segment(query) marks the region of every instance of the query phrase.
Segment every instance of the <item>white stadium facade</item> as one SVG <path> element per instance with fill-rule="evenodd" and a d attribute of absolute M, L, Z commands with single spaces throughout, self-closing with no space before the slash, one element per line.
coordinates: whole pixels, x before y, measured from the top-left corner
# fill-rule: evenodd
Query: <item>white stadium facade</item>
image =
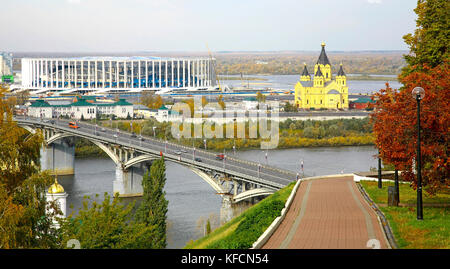
<path fill-rule="evenodd" d="M 144 90 L 151 90 L 160 93 L 175 91 L 207 90 L 216 89 L 215 58 L 190 58 L 130 57 L 81 57 L 79 58 L 22 58 L 22 88 L 34 93 L 56 92 L 61 93 L 107 93 L 140 92 Z"/>

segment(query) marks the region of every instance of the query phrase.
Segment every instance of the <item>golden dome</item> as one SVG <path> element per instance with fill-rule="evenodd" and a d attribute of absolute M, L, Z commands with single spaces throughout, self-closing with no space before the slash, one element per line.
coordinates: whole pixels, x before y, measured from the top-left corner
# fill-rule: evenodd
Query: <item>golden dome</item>
<path fill-rule="evenodd" d="M 325 42 L 322 42 L 321 45 L 323 47 L 325 47 Z"/>
<path fill-rule="evenodd" d="M 63 193 L 65 192 L 63 187 L 59 184 L 58 185 L 57 179 L 55 176 L 55 183 L 50 186 L 48 190 L 49 193 L 52 194 Z"/>

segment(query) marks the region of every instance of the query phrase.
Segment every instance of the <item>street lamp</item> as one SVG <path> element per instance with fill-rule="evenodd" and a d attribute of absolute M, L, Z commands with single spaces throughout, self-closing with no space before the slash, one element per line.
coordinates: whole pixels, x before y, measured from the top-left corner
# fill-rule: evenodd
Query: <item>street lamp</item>
<path fill-rule="evenodd" d="M 382 178 L 381 163 L 380 150 L 378 150 L 378 188 L 381 189 L 382 187 Z"/>
<path fill-rule="evenodd" d="M 153 126 L 154 139 L 156 137 L 156 133 L 155 132 L 156 126 Z"/>
<path fill-rule="evenodd" d="M 266 149 L 265 156 L 266 165 L 268 165 L 268 149 Z"/>
<path fill-rule="evenodd" d="M 416 99 L 417 103 L 417 135 L 418 133 L 417 140 L 417 155 L 416 159 L 417 159 L 416 165 L 417 171 L 417 219 L 419 220 L 423 220 L 423 214 L 422 193 L 422 189 L 421 166 L 421 151 L 420 144 L 421 146 L 420 137 L 420 101 L 424 98 L 425 94 L 425 90 L 423 88 L 419 87 L 415 87 L 412 91 L 412 96 Z"/>
<path fill-rule="evenodd" d="M 205 140 L 204 138 L 203 143 L 204 141 L 204 147 L 206 151 L 207 149 L 206 138 Z"/>

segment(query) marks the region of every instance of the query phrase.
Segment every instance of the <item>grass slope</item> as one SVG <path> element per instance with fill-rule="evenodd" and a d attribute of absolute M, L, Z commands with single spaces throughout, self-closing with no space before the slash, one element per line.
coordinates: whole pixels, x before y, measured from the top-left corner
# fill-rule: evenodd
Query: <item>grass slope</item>
<path fill-rule="evenodd" d="M 270 225 L 276 217 L 280 216 L 282 210 L 296 182 L 292 182 L 288 186 L 269 196 L 257 204 L 248 209 L 244 212 L 208 235 L 195 241 L 190 242 L 184 247 L 187 249 L 248 249 Z"/>
<path fill-rule="evenodd" d="M 442 191 L 434 196 L 430 196 L 424 192 L 423 197 L 424 208 L 423 213 L 424 217 L 424 221 L 418 221 L 416 211 L 416 191 L 411 188 L 408 183 L 399 185 L 400 193 L 400 202 L 408 205 L 399 207 L 386 206 L 387 202 L 387 188 L 395 183 L 387 182 L 383 182 L 383 189 L 378 189 L 376 181 L 361 181 L 361 185 L 366 191 L 374 202 L 378 204 L 389 222 L 397 242 L 399 248 L 418 249 L 450 249 L 450 207 L 439 207 L 427 206 L 427 204 L 450 204 L 450 192 L 447 190 Z"/>

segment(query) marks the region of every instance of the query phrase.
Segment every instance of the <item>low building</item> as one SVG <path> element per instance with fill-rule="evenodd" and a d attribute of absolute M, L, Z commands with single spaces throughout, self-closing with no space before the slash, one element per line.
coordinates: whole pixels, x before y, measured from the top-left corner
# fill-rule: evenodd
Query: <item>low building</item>
<path fill-rule="evenodd" d="M 247 97 L 249 98 L 245 98 L 242 102 L 244 104 L 244 108 L 247 110 L 253 110 L 258 108 L 258 102 L 256 98 L 254 97 Z"/>
<path fill-rule="evenodd" d="M 349 106 L 350 109 L 367 109 L 373 107 L 373 106 L 376 102 L 370 98 L 368 97 L 363 97 L 353 101 L 350 101 Z"/>
<path fill-rule="evenodd" d="M 77 98 L 75 102 L 68 104 L 53 104 L 53 105 L 46 101 L 41 99 L 37 100 L 28 107 L 28 114 L 29 116 L 45 118 L 57 118 L 62 116 L 66 116 L 75 119 L 93 119 L 100 115 L 114 116 L 118 118 L 122 118 L 133 117 L 134 113 L 132 104 L 122 99 L 112 103 L 101 103 L 82 98 Z"/>
<path fill-rule="evenodd" d="M 28 116 L 36 117 L 41 118 L 52 118 L 53 116 L 53 107 L 47 101 L 43 100 L 37 100 L 31 104 L 28 108 Z"/>
<path fill-rule="evenodd" d="M 134 113 L 134 117 L 139 118 L 147 119 L 156 117 L 158 113 L 158 110 L 156 109 L 151 109 L 144 105 L 134 105 L 133 108 Z"/>
<path fill-rule="evenodd" d="M 157 114 L 155 117 L 159 122 L 170 121 L 178 119 L 180 115 L 177 111 L 174 111 L 168 108 L 164 105 L 163 105 L 157 110 Z"/>

